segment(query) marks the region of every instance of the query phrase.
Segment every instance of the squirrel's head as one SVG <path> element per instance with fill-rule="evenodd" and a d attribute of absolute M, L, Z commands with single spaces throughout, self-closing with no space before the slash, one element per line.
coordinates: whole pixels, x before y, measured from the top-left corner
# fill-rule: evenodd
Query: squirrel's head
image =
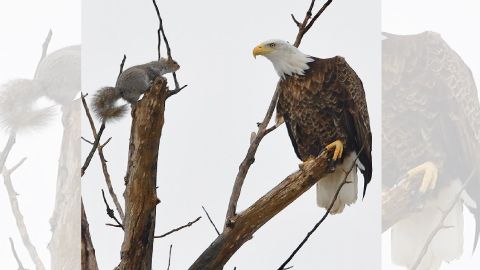
<path fill-rule="evenodd" d="M 176 72 L 178 69 L 179 71 L 180 66 L 176 61 L 170 58 L 161 58 L 160 60 L 161 66 L 165 68 L 165 72 L 163 73 L 169 73 Z"/>

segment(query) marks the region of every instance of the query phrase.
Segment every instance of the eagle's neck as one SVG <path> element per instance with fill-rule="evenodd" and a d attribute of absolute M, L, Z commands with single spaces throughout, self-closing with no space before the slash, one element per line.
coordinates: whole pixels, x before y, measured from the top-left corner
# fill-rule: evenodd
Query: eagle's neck
<path fill-rule="evenodd" d="M 286 52 L 276 54 L 272 54 L 267 56 L 272 63 L 278 75 L 283 79 L 288 75 L 289 76 L 297 74 L 298 75 L 304 75 L 305 71 L 309 69 L 309 63 L 314 61 L 313 57 L 306 55 L 296 48 L 292 46 L 292 48 Z"/>

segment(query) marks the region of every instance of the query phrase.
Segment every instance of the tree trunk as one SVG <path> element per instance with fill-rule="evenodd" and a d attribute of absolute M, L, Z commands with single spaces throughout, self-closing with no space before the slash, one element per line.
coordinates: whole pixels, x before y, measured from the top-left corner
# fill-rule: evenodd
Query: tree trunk
<path fill-rule="evenodd" d="M 51 257 L 51 265 L 50 269 L 72 269 L 70 270 L 80 269 L 80 259 L 79 255 L 81 251 L 81 225 L 80 215 L 81 210 L 80 203 L 80 142 L 79 138 L 80 130 L 80 100 L 74 100 L 70 104 L 62 106 L 62 115 L 63 133 L 61 149 L 58 168 L 54 211 L 50 221 L 52 232 L 51 240 L 48 246 Z"/>
<path fill-rule="evenodd" d="M 89 230 L 89 225 L 84 208 L 83 201 L 81 204 L 81 270 L 98 270 L 98 267 L 95 254 L 95 250 L 92 242 L 91 237 Z"/>
<path fill-rule="evenodd" d="M 158 77 L 152 87 L 132 109 L 132 120 L 127 173 L 125 179 L 126 188 L 124 195 L 126 206 L 124 226 L 125 232 L 121 252 L 121 261 L 116 269 L 129 270 L 150 270 L 152 265 L 152 257 L 156 212 L 156 206 L 159 202 L 156 193 L 157 162 L 159 145 L 164 119 L 165 103 L 168 89 L 166 78 Z"/>

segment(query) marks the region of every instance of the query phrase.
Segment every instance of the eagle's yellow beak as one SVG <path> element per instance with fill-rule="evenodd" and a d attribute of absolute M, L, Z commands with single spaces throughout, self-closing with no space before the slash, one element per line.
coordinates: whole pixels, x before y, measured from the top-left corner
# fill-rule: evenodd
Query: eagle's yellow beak
<path fill-rule="evenodd" d="M 269 53 L 273 51 L 273 49 L 268 46 L 262 45 L 257 45 L 253 50 L 253 55 L 255 59 L 257 55 L 264 55 Z"/>

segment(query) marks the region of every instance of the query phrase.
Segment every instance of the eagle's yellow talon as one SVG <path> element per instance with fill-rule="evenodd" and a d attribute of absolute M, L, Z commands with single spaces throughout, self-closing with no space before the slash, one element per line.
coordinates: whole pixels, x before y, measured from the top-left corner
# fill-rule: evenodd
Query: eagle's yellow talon
<path fill-rule="evenodd" d="M 334 153 L 332 159 L 334 161 L 338 160 L 337 159 L 342 157 L 343 153 L 343 147 L 344 149 L 343 143 L 339 140 L 337 140 L 327 145 L 326 148 L 328 150 L 334 149 Z"/>
<path fill-rule="evenodd" d="M 421 185 L 419 189 L 420 192 L 424 193 L 429 189 L 434 189 L 436 185 L 438 177 L 438 169 L 434 163 L 430 162 L 426 162 L 414 168 L 407 172 L 408 176 L 411 177 L 418 174 L 422 173 L 424 174 L 423 176 Z"/>

